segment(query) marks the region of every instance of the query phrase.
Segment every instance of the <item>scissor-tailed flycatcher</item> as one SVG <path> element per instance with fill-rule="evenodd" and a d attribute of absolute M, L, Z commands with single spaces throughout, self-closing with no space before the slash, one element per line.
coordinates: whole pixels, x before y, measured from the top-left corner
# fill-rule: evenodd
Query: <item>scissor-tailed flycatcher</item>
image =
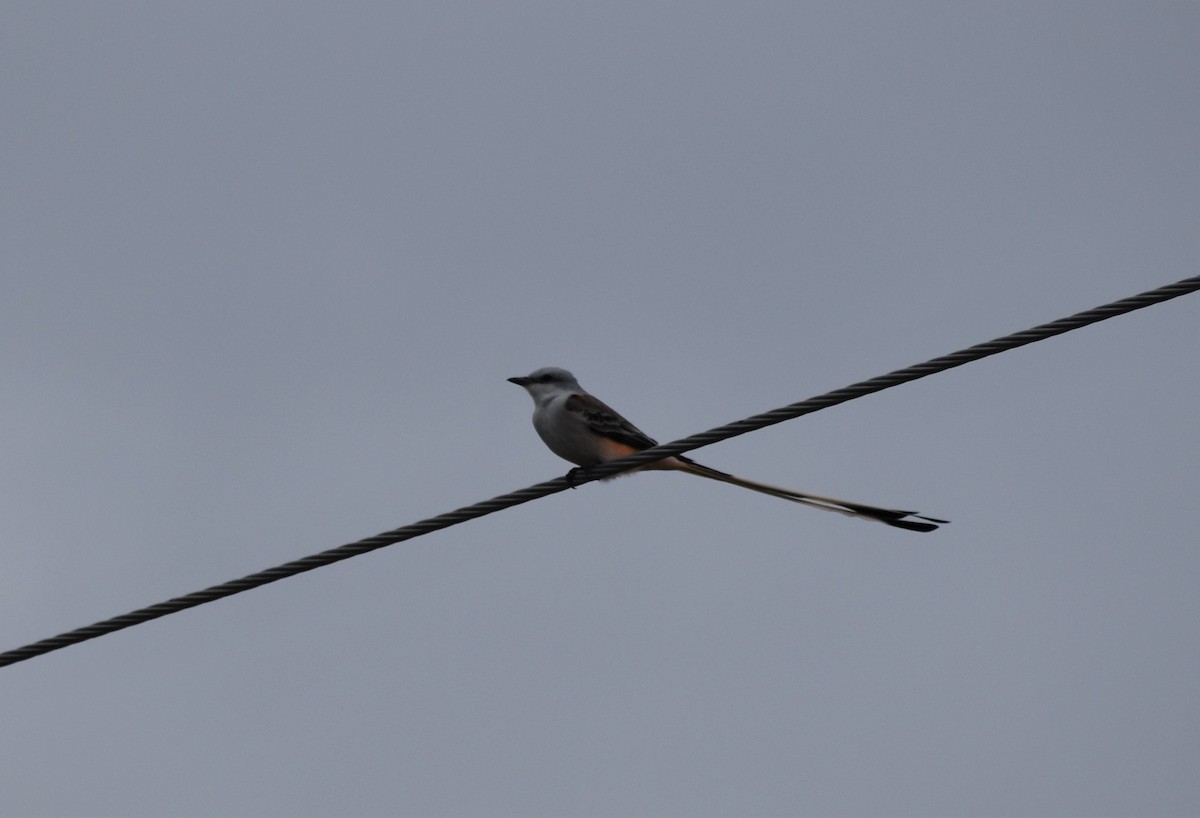
<path fill-rule="evenodd" d="M 534 401 L 533 424 L 540 437 L 555 454 L 579 466 L 586 467 L 621 458 L 652 447 L 658 444 L 614 410 L 582 389 L 571 372 L 548 366 L 523 377 L 514 377 L 507 380 L 525 388 Z M 914 512 L 889 509 L 804 493 L 744 479 L 706 467 L 684 456 L 675 456 L 643 465 L 638 468 L 677 470 L 738 486 L 812 507 L 877 521 L 892 526 L 920 532 L 932 531 L 949 521 L 919 515 Z"/>

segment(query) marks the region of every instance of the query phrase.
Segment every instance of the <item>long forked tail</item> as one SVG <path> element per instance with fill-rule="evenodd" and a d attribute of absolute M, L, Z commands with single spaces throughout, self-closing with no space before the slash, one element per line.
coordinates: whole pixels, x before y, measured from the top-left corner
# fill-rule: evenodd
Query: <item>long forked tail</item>
<path fill-rule="evenodd" d="M 913 531 L 924 532 L 932 531 L 950 521 L 919 515 L 914 512 L 884 508 L 805 493 L 744 479 L 704 466 L 684 457 L 676 457 L 682 465 L 681 470 L 700 476 L 716 480 L 812 507 L 842 514 L 877 521 L 887 525 Z"/>

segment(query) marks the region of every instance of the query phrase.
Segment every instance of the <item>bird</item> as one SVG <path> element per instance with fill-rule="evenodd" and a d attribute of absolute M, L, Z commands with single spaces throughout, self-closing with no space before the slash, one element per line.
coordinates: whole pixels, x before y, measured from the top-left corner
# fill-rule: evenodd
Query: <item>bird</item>
<path fill-rule="evenodd" d="M 579 467 L 586 468 L 621 458 L 657 446 L 656 442 L 615 410 L 582 388 L 572 372 L 556 367 L 543 367 L 525 376 L 511 377 L 508 381 L 524 388 L 534 401 L 533 424 L 538 435 L 553 453 Z M 815 508 L 882 523 L 886 525 L 917 532 L 931 532 L 950 521 L 921 515 L 915 512 L 885 508 L 792 490 L 735 476 L 703 465 L 685 456 L 676 455 L 640 466 L 635 470 L 675 470 L 729 484 Z"/>

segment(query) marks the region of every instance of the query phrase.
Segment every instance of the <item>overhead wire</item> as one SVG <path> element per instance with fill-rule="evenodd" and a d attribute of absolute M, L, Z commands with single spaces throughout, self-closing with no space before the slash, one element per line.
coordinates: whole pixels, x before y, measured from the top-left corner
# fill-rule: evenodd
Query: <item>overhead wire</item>
<path fill-rule="evenodd" d="M 0 668 L 113 632 L 172 614 L 474 519 L 638 467 L 646 463 L 699 448 L 915 380 L 1200 290 L 1199 275 L 979 344 L 779 408 L 724 425 L 584 470 L 573 470 L 568 475 L 540 483 L 347 544 L 53 636 L 0 653 Z"/>

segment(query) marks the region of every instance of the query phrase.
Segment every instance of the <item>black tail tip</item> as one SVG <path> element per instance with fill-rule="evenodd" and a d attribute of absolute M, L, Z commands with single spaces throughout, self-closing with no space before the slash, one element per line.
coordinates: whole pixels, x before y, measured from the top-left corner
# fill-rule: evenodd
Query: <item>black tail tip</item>
<path fill-rule="evenodd" d="M 926 522 L 920 520 L 934 520 L 934 518 L 922 518 L 919 520 L 895 519 L 886 519 L 881 521 L 888 525 L 912 531 L 923 532 L 930 532 L 938 529 L 941 524 L 945 524 L 949 521 L 939 520 L 932 522 Z"/>

